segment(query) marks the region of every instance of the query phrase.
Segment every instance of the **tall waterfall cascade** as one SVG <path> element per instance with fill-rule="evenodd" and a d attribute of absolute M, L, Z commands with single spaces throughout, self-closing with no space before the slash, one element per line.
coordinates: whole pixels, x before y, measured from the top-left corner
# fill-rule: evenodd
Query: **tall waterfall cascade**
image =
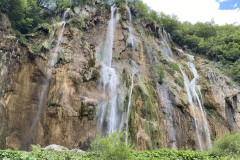
<path fill-rule="evenodd" d="M 48 61 L 46 73 L 47 75 L 46 80 L 44 80 L 44 84 L 40 90 L 39 95 L 39 99 L 36 110 L 36 115 L 35 115 L 32 123 L 25 137 L 26 146 L 29 146 L 30 144 L 31 138 L 33 138 L 35 130 L 37 129 L 39 124 L 41 120 L 43 110 L 44 106 L 48 93 L 50 82 L 52 75 L 52 69 L 56 63 L 60 46 L 62 42 L 63 33 L 65 28 L 66 21 L 66 17 L 67 13 L 71 10 L 70 9 L 69 7 L 64 13 L 63 18 L 62 16 L 62 21 L 57 24 L 61 25 L 61 29 L 57 39 L 57 43 L 54 51 L 52 54 L 50 53 Z"/>
<path fill-rule="evenodd" d="M 132 100 L 132 93 L 134 85 L 134 77 L 135 75 L 138 71 L 138 67 L 136 63 L 132 59 L 131 64 L 132 71 L 131 80 L 131 85 L 129 95 L 129 97 L 127 109 L 126 126 L 126 131 L 128 131 L 129 127 L 129 119 Z M 134 56 L 135 44 L 136 46 L 135 42 L 135 38 L 132 32 L 132 17 L 130 8 L 129 8 L 127 0 L 126 1 L 126 7 L 128 14 L 129 21 L 130 25 L 128 26 L 129 30 L 129 34 L 128 38 L 127 43 L 130 43 L 131 44 L 132 56 Z M 126 145 L 128 142 L 128 136 L 126 136 Z"/>
<path fill-rule="evenodd" d="M 103 52 L 96 54 L 102 54 L 98 56 L 102 57 L 101 58 L 100 62 L 102 67 L 100 73 L 101 77 L 100 78 L 100 87 L 104 95 L 104 100 L 99 104 L 98 117 L 98 122 L 100 131 L 104 132 L 104 130 L 107 130 L 107 134 L 112 134 L 112 133 L 121 131 L 122 127 L 121 122 L 123 118 L 124 117 L 120 114 L 119 114 L 122 106 L 121 99 L 121 90 L 120 86 L 119 77 L 117 73 L 116 72 L 115 68 L 112 67 L 113 47 L 114 36 L 116 27 L 117 24 L 119 19 L 118 8 L 117 8 L 113 6 L 111 8 L 111 18 L 108 23 L 107 33 L 106 38 L 105 44 L 103 48 Z"/>
<path fill-rule="evenodd" d="M 195 106 L 198 106 L 200 110 L 203 121 L 203 131 L 207 142 L 207 149 L 209 149 L 212 147 L 211 136 L 210 138 L 210 133 L 207 122 L 206 115 L 203 109 L 200 87 L 197 83 L 197 78 L 198 80 L 199 76 L 196 69 L 194 64 L 192 63 L 194 60 L 194 56 L 185 53 L 180 49 L 176 47 L 175 46 L 176 50 L 187 56 L 189 60 L 190 61 L 186 63 L 188 67 L 195 77 L 190 81 L 189 80 L 181 65 L 173 58 L 173 53 L 171 48 L 168 43 L 168 41 L 171 41 L 171 35 L 167 34 L 165 30 L 163 30 L 162 40 L 161 41 L 161 48 L 159 48 L 156 44 L 157 47 L 163 54 L 168 60 L 178 64 L 179 67 L 184 79 L 184 84 L 187 94 L 188 98 L 188 102 L 191 108 L 193 116 L 195 128 L 196 129 L 197 139 L 199 147 L 200 150 L 204 150 L 203 149 L 202 141 L 204 141 L 203 137 L 200 133 L 200 129 L 201 123 L 200 125 L 200 120 L 197 119 Z M 198 90 L 200 97 L 199 96 L 196 90 Z"/>
<path fill-rule="evenodd" d="M 188 83 L 186 84 L 190 89 L 190 91 L 192 92 L 188 93 L 189 98 L 193 100 L 191 101 L 190 105 L 193 106 L 194 106 L 194 102 L 196 103 L 200 110 L 201 115 L 203 120 L 203 129 L 206 137 L 208 150 L 212 148 L 212 145 L 210 133 L 208 126 L 206 117 L 206 113 L 204 111 L 202 103 L 202 99 L 201 90 L 199 85 L 197 85 L 197 81 L 199 77 L 198 73 L 194 64 L 193 65 L 194 58 L 195 57 L 184 53 L 181 49 L 177 49 L 181 52 L 187 56 L 190 61 L 186 63 L 188 67 L 191 71 L 193 73 L 194 77 L 191 81 L 190 84 L 188 79 L 187 81 Z M 197 92 L 198 90 L 200 97 Z M 186 75 L 183 77 L 185 77 Z M 197 88 L 197 91 L 196 90 Z"/>

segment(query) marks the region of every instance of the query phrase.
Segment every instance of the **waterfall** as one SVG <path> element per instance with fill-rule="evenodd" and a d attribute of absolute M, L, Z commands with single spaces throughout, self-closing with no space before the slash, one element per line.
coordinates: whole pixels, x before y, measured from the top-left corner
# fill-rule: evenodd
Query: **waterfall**
<path fill-rule="evenodd" d="M 202 150 L 202 145 L 199 130 L 198 122 L 196 116 L 196 112 L 194 107 L 193 98 L 194 98 L 191 93 L 191 92 L 193 88 L 188 78 L 185 73 L 182 69 L 181 65 L 177 63 L 173 57 L 173 53 L 170 46 L 169 47 L 168 40 L 171 38 L 169 34 L 164 30 L 163 29 L 163 33 L 161 43 L 162 47 L 160 49 L 157 44 L 155 45 L 163 54 L 168 60 L 178 64 L 179 67 L 184 79 L 184 83 L 188 97 L 188 101 L 191 107 L 191 108 L 193 115 L 194 123 L 196 130 L 197 137 L 198 143 L 200 150 Z M 188 54 L 186 54 L 187 56 L 190 60 L 194 60 L 194 57 Z M 209 134 L 210 136 L 210 133 Z"/>
<path fill-rule="evenodd" d="M 55 64 L 57 59 L 59 49 L 59 45 L 60 46 L 62 42 L 62 38 L 66 23 L 65 18 L 66 18 L 66 14 L 68 13 L 70 9 L 68 8 L 65 12 L 63 17 L 63 21 L 59 23 L 62 27 L 61 31 L 60 31 L 58 39 L 55 50 L 51 58 L 50 57 L 49 66 L 50 68 L 54 67 Z"/>
<path fill-rule="evenodd" d="M 127 42 L 131 44 L 132 49 L 134 49 L 135 45 L 135 38 L 133 34 L 132 33 L 132 17 L 130 9 L 128 6 L 128 4 L 127 0 L 126 1 L 126 5 L 125 5 L 127 10 L 130 24 L 128 27 L 129 31 L 129 36 L 127 40 Z"/>
<path fill-rule="evenodd" d="M 64 13 L 63 17 L 61 22 L 57 23 L 59 24 L 63 27 L 62 28 L 60 32 L 57 40 L 57 44 L 55 49 L 52 55 L 50 55 L 48 61 L 46 74 L 47 76 L 45 80 L 44 79 L 44 84 L 42 88 L 40 90 L 39 99 L 36 110 L 36 115 L 35 115 L 32 123 L 25 137 L 26 140 L 25 140 L 27 147 L 29 146 L 32 140 L 32 137 L 34 140 L 34 132 L 37 128 L 40 122 L 42 113 L 46 99 L 47 99 L 49 88 L 50 82 L 52 75 L 52 69 L 54 66 L 56 62 L 58 54 L 59 48 L 62 42 L 63 33 L 65 28 L 66 21 L 66 17 L 67 13 L 71 10 L 70 9 L 69 7 Z"/>
<path fill-rule="evenodd" d="M 196 85 L 196 82 L 199 76 L 196 69 L 194 64 L 190 62 L 187 62 L 187 64 L 189 68 L 192 72 L 194 75 L 194 77 L 190 84 L 191 90 L 192 96 L 193 94 L 193 98 L 196 98 L 198 103 L 199 109 L 200 107 L 201 114 L 203 121 L 204 132 L 206 133 L 208 146 L 210 149 L 212 146 L 211 138 L 210 136 L 210 132 L 208 126 L 206 117 L 205 113 L 203 109 L 202 102 L 199 97 L 196 91 L 196 87 L 197 88 L 202 98 L 201 93 L 199 86 Z"/>
<path fill-rule="evenodd" d="M 203 109 L 202 101 L 202 97 L 201 90 L 199 85 L 197 85 L 197 80 L 199 77 L 198 73 L 195 66 L 192 62 L 195 60 L 194 57 L 194 56 L 184 53 L 181 49 L 175 48 L 182 53 L 187 56 L 190 61 L 186 63 L 188 67 L 191 71 L 193 73 L 194 77 L 190 83 L 188 79 L 188 84 L 187 84 L 191 92 L 188 93 L 189 99 L 192 99 L 190 105 L 193 106 L 193 110 L 195 110 L 193 104 L 193 100 L 195 99 L 197 100 L 197 104 L 200 109 L 201 116 L 203 120 L 203 124 L 204 132 L 206 135 L 208 146 L 209 147 L 208 149 L 212 148 L 212 144 L 211 139 L 209 128 L 207 122 L 206 115 Z M 196 88 L 199 91 L 200 97 L 199 96 L 197 93 Z"/>
<path fill-rule="evenodd" d="M 100 56 L 101 58 L 100 62 L 102 67 L 100 73 L 100 83 L 103 90 L 104 98 L 104 99 L 99 105 L 99 116 L 98 118 L 100 130 L 103 131 L 103 127 L 107 127 L 107 134 L 111 134 L 115 132 L 119 132 L 122 128 L 121 121 L 122 121 L 122 117 L 119 113 L 121 109 L 121 104 L 120 100 L 121 98 L 121 94 L 119 78 L 116 72 L 115 68 L 112 67 L 112 53 L 114 37 L 115 29 L 119 19 L 118 10 L 119 9 L 113 6 L 111 8 L 111 18 L 108 23 L 107 33 L 106 38 L 105 45 L 103 49 L 103 51 Z"/>
<path fill-rule="evenodd" d="M 191 91 L 191 86 L 188 78 L 185 73 L 179 65 L 179 67 L 180 69 L 184 78 L 184 83 L 186 90 L 188 98 L 188 101 L 190 105 L 191 109 L 193 113 L 193 115 L 194 123 L 197 134 L 198 142 L 200 151 L 201 149 L 202 151 L 202 146 L 199 132 L 199 128 L 198 123 L 196 119 L 196 113 L 193 102 L 193 98 L 190 91 Z"/>
<path fill-rule="evenodd" d="M 162 34 L 163 39 L 162 37 L 161 43 L 162 47 L 160 49 L 157 44 L 154 45 L 158 48 L 157 49 L 161 51 L 166 58 L 170 61 L 175 62 L 175 60 L 173 58 L 173 53 L 167 41 L 168 41 L 168 35 L 164 29 L 163 32 L 163 36 Z"/>
<path fill-rule="evenodd" d="M 134 85 L 134 77 L 138 70 L 138 67 L 136 63 L 134 62 L 136 61 L 131 61 L 132 74 L 131 79 L 131 85 L 129 95 L 128 105 L 127 107 L 126 124 L 126 131 L 128 131 L 129 125 L 129 116 L 131 107 L 132 97 L 132 93 Z M 127 42 L 129 42 L 131 44 L 132 52 L 132 56 L 134 56 L 135 42 L 135 38 L 132 32 L 132 17 L 130 9 L 128 5 L 128 4 L 127 0 L 126 1 L 126 9 L 128 13 L 129 21 L 130 25 L 128 26 L 129 30 L 129 36 Z M 125 137 L 126 145 L 128 142 L 128 136 Z"/>
<path fill-rule="evenodd" d="M 127 111 L 126 126 L 126 131 L 128 131 L 129 123 L 128 125 L 129 121 L 128 123 L 129 119 L 129 115 L 131 107 L 132 97 L 132 93 L 134 85 L 134 77 L 138 70 L 138 68 L 137 64 L 133 61 L 132 62 L 132 71 L 131 84 L 129 96 Z M 128 141 L 128 136 L 127 135 L 125 140 L 127 145 Z"/>

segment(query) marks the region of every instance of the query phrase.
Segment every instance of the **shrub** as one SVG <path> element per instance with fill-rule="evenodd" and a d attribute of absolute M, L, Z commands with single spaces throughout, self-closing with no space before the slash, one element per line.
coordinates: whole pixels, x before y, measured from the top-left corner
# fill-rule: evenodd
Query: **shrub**
<path fill-rule="evenodd" d="M 163 66 L 159 65 L 160 66 L 154 65 L 153 68 L 156 74 L 157 78 L 159 84 L 163 84 L 164 83 L 165 75 Z"/>
<path fill-rule="evenodd" d="M 68 23 L 72 24 L 72 26 L 81 30 L 83 30 L 85 27 L 85 23 L 84 18 L 86 17 L 83 16 L 81 17 L 75 17 L 69 20 Z"/>
<path fill-rule="evenodd" d="M 168 66 L 170 69 L 178 72 L 181 73 L 181 71 L 177 63 L 172 62 L 168 62 Z"/>
<path fill-rule="evenodd" d="M 181 87 L 183 88 L 184 86 L 184 82 L 183 77 L 178 77 L 176 78 L 175 79 L 175 83 L 176 83 Z"/>
<path fill-rule="evenodd" d="M 96 139 L 92 142 L 91 146 L 94 152 L 98 153 L 98 158 L 102 160 L 126 160 L 131 158 L 132 154 L 133 151 L 131 146 L 127 144 L 126 146 L 125 137 L 126 136 L 125 132 L 121 132 L 119 133 L 114 133 L 111 135 L 101 138 L 99 134 L 98 134 Z"/>
<path fill-rule="evenodd" d="M 215 141 L 213 145 L 212 154 L 218 155 L 221 156 L 229 156 L 234 157 L 232 156 L 239 155 L 240 153 L 240 134 L 235 132 L 230 132 L 232 133 L 228 133 L 224 135 L 223 136 L 223 137 Z M 240 158 L 239 156 L 238 158 Z"/>

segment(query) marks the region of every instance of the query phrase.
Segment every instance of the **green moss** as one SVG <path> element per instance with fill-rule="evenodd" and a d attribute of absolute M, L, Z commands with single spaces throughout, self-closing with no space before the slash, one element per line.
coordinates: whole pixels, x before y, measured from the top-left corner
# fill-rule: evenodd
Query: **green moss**
<path fill-rule="evenodd" d="M 95 79 L 99 79 L 100 78 L 100 74 L 98 70 L 93 70 L 92 72 L 92 76 L 91 77 Z"/>
<path fill-rule="evenodd" d="M 139 25 L 135 25 L 135 26 L 137 30 L 140 34 L 141 38 L 144 43 L 144 44 L 149 45 L 151 45 L 150 41 L 148 39 L 144 29 L 140 26 Z"/>
<path fill-rule="evenodd" d="M 184 64 L 184 69 L 188 71 L 185 73 L 188 73 L 188 76 L 190 81 L 194 78 L 194 74 L 193 73 L 190 69 L 187 64 Z"/>
<path fill-rule="evenodd" d="M 79 111 L 79 119 L 81 120 L 84 116 L 88 116 L 87 107 L 83 102 Z"/>
<path fill-rule="evenodd" d="M 41 44 L 37 41 L 32 47 L 33 54 L 36 55 L 41 52 L 41 46 L 42 48 Z"/>
<path fill-rule="evenodd" d="M 183 54 L 185 55 L 182 55 L 182 59 L 187 59 L 187 55 Z"/>
<path fill-rule="evenodd" d="M 233 82 L 229 80 L 226 80 L 226 84 L 231 87 L 233 86 Z"/>
<path fill-rule="evenodd" d="M 216 140 L 216 136 L 217 134 L 215 130 L 212 130 L 211 135 L 211 140 L 214 141 Z"/>
<path fill-rule="evenodd" d="M 126 87 L 129 88 L 131 84 L 131 83 L 128 78 L 126 70 L 124 69 L 122 73 L 123 81 L 126 82 Z"/>
<path fill-rule="evenodd" d="M 152 122 L 146 121 L 144 123 L 144 129 L 145 131 L 148 135 L 150 139 L 149 138 L 148 147 L 150 150 L 156 149 L 162 147 L 160 146 L 161 142 L 161 134 L 159 126 L 155 126 Z"/>
<path fill-rule="evenodd" d="M 162 52 L 160 51 L 156 51 L 155 54 L 156 56 L 161 57 L 162 57 Z"/>
<path fill-rule="evenodd" d="M 82 102 L 80 110 L 78 111 L 79 113 L 79 118 L 81 121 L 83 117 L 87 117 L 89 121 L 90 120 L 93 120 L 94 118 L 94 114 L 95 116 L 94 110 L 89 107 L 84 103 Z"/>
<path fill-rule="evenodd" d="M 167 68 L 167 72 L 171 75 L 173 76 L 174 74 L 174 69 L 172 68 Z"/>
<path fill-rule="evenodd" d="M 84 49 L 86 45 L 87 38 L 84 33 L 81 38 L 81 43 L 82 41 L 81 45 L 82 43 L 82 49 Z"/>
<path fill-rule="evenodd" d="M 164 82 L 165 76 L 164 72 L 164 68 L 161 66 L 158 67 L 158 73 L 157 71 L 158 77 L 158 82 L 159 84 L 163 84 Z"/>
<path fill-rule="evenodd" d="M 184 81 L 183 77 L 176 77 L 174 81 L 175 81 L 175 84 L 176 82 L 179 86 L 183 88 L 184 86 Z"/>
<path fill-rule="evenodd" d="M 151 91 L 150 93 L 150 89 L 143 84 L 141 85 L 137 85 L 133 88 L 132 97 L 132 104 L 130 113 L 129 124 L 129 128 L 130 136 L 132 140 L 136 139 L 136 135 L 138 130 L 138 126 L 136 125 L 135 124 L 135 112 L 136 112 L 143 118 L 149 121 L 150 121 L 154 119 L 158 119 L 158 115 L 157 113 L 154 109 L 153 102 L 153 97 Z M 137 103 L 138 99 L 139 100 L 142 102 L 142 106 L 138 106 Z"/>
<path fill-rule="evenodd" d="M 96 59 L 94 57 L 92 60 L 91 58 L 88 62 L 88 68 L 91 68 L 95 66 L 95 63 Z"/>
<path fill-rule="evenodd" d="M 144 33 L 144 29 L 139 25 L 136 24 L 135 27 L 138 31 L 140 33 Z"/>
<path fill-rule="evenodd" d="M 164 58 L 159 61 L 165 65 L 168 65 L 168 63 L 167 59 Z"/>
<path fill-rule="evenodd" d="M 0 73 L 1 71 L 4 67 L 5 65 L 5 61 L 2 56 L 1 54 L 0 57 Z"/>
<path fill-rule="evenodd" d="M 177 64 L 173 62 L 169 61 L 168 63 L 168 67 L 173 70 L 179 72 L 181 74 L 182 74 L 180 69 L 178 65 L 179 64 Z"/>
<path fill-rule="evenodd" d="M 52 49 L 50 48 L 54 46 L 52 44 L 51 46 L 56 30 L 61 26 L 56 25 L 55 26 L 51 26 L 53 27 L 49 30 L 49 37 L 47 41 L 45 43 L 43 47 L 45 51 L 50 50 L 48 49 Z"/>
<path fill-rule="evenodd" d="M 132 105 L 130 112 L 129 120 L 128 124 L 129 122 L 129 127 L 130 139 L 134 142 L 136 138 L 138 127 L 139 126 L 135 125 L 135 112 L 136 108 L 135 105 Z"/>
<path fill-rule="evenodd" d="M 55 101 L 53 101 L 53 96 L 48 103 L 48 107 L 55 106 L 56 107 L 61 105 L 57 102 Z"/>
<path fill-rule="evenodd" d="M 58 52 L 58 56 L 57 59 L 56 64 L 62 62 L 68 62 L 66 63 L 71 62 L 71 56 L 70 58 L 68 52 L 64 51 L 65 50 L 61 50 Z"/>
<path fill-rule="evenodd" d="M 152 65 L 152 67 L 155 72 L 157 76 L 157 80 L 159 84 L 163 84 L 164 83 L 165 75 L 163 66 L 159 65 L 157 67 L 156 63 L 155 65 Z"/>
<path fill-rule="evenodd" d="M 143 106 L 135 106 L 137 107 L 141 107 L 140 110 L 141 117 L 146 119 L 150 121 L 154 119 L 158 119 L 158 116 L 156 111 L 155 113 L 153 102 L 153 97 L 149 87 L 144 85 L 145 84 L 140 84 L 142 85 L 136 85 L 133 90 L 133 99 L 132 106 L 136 105 L 137 100 L 140 98 L 143 104 L 141 105 Z"/>
<path fill-rule="evenodd" d="M 215 110 L 210 108 L 205 108 L 206 113 L 211 116 L 215 116 Z"/>

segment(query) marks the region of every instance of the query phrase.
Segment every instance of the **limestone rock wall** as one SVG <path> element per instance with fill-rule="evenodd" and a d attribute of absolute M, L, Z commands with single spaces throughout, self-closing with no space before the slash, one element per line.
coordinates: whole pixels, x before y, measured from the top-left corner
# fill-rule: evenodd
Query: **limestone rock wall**
<path fill-rule="evenodd" d="M 44 106 L 40 111 L 38 105 L 42 90 L 46 85 L 48 56 L 54 52 L 59 30 L 54 34 L 52 46 L 49 50 L 44 45 L 51 35 L 51 30 L 46 31 L 40 28 L 38 32 L 25 36 L 25 40 L 21 40 L 16 44 L 18 37 L 14 34 L 10 34 L 10 24 L 5 15 L 1 14 L 0 18 L 3 22 L 0 27 L 0 56 L 6 55 L 5 62 L 1 68 L 0 89 L 0 128 L 0 148 L 28 149 L 31 144 L 39 144 L 43 147 L 52 144 L 56 144 L 71 148 L 89 149 L 91 140 L 95 138 L 98 129 L 96 115 L 98 104 L 102 97 L 102 92 L 99 88 L 100 70 L 101 66 L 96 59 L 95 52 L 105 40 L 107 27 L 110 14 L 109 8 L 91 7 L 75 8 L 73 17 L 80 17 L 81 13 L 86 15 L 84 28 L 80 28 L 69 20 L 63 33 L 63 41 L 61 45 L 57 63 L 53 69 L 46 97 L 43 102 Z M 163 147 L 197 149 L 196 138 L 193 116 L 189 108 L 185 88 L 174 80 L 181 75 L 176 71 L 171 72 L 167 70 L 172 65 L 159 52 L 155 44 L 161 47 L 161 30 L 151 24 L 134 21 L 133 33 L 136 39 L 137 45 L 132 55 L 132 47 L 127 44 L 128 28 L 127 12 L 124 8 L 120 8 L 121 17 L 116 29 L 113 48 L 113 65 L 121 76 L 121 80 L 126 88 L 125 108 L 129 97 L 128 93 L 131 81 L 131 60 L 135 61 L 139 67 L 138 72 L 134 77 L 134 84 L 129 125 L 130 138 L 136 150 L 151 149 Z M 203 97 L 203 102 L 206 109 L 208 123 L 212 139 L 221 137 L 223 133 L 233 130 L 240 131 L 240 97 L 239 88 L 236 84 L 229 85 L 229 79 L 220 73 L 216 74 L 217 70 L 211 66 L 209 61 L 199 58 L 194 61 L 201 76 L 200 81 Z M 156 68 L 156 64 L 163 67 L 165 79 L 164 84 L 159 84 L 158 68 Z M 185 64 L 184 56 L 173 49 L 175 58 L 181 64 Z M 33 123 L 39 111 L 41 112 L 39 122 Z M 189 78 L 192 74 L 187 71 Z M 170 42 L 171 47 L 175 44 Z M 200 114 L 199 109 L 196 114 Z"/>

